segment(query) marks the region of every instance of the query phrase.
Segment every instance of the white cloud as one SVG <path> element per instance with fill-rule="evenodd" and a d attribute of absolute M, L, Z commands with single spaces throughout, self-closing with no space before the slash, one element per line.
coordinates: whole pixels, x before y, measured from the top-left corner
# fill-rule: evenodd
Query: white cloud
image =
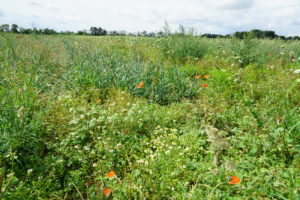
<path fill-rule="evenodd" d="M 58 30 L 73 30 L 88 29 L 92 26 L 99 26 L 109 30 L 116 30 L 139 31 L 145 30 L 150 31 L 157 31 L 161 29 L 166 19 L 174 30 L 180 24 L 189 27 L 193 27 L 201 33 L 208 33 L 206 32 L 226 34 L 241 30 L 248 30 L 256 28 L 265 30 L 267 29 L 276 31 L 276 33 L 286 35 L 300 35 L 299 25 L 300 21 L 300 0 L 266 0 L 262 1 L 256 0 L 158 0 L 112 0 L 108 1 L 100 0 L 45 0 L 41 1 L 35 0 L 2 0 L 1 7 L 5 15 L 0 18 L 0 23 L 15 23 L 25 27 L 29 27 L 33 24 L 38 27 L 42 28 L 47 27 L 54 28 Z"/>
<path fill-rule="evenodd" d="M 223 0 L 221 1 L 208 1 L 211 5 L 215 5 L 215 6 L 220 8 L 223 9 L 235 10 L 248 9 L 254 6 L 254 0 Z"/>
<path fill-rule="evenodd" d="M 4 17 L 5 16 L 2 10 L 0 10 L 0 17 Z"/>
<path fill-rule="evenodd" d="M 34 1 L 30 1 L 29 4 L 33 6 L 41 6 L 43 5 L 39 2 Z"/>

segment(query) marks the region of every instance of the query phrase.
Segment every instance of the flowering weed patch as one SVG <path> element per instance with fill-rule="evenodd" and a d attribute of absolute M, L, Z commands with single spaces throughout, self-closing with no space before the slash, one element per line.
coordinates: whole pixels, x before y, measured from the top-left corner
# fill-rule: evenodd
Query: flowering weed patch
<path fill-rule="evenodd" d="M 228 39 L 205 40 L 194 36 L 167 38 L 62 36 L 26 36 L 18 38 L 16 43 L 14 34 L 7 34 L 0 39 L 0 199 L 199 199 L 299 199 L 300 190 L 300 117 L 299 69 L 300 53 L 299 42 L 272 40 L 239 41 Z"/>

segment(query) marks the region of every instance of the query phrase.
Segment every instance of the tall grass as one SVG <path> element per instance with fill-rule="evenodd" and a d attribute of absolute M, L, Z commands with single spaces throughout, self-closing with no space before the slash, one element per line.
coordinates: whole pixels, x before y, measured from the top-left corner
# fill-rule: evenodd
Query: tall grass
<path fill-rule="evenodd" d="M 175 34 L 177 35 L 172 35 L 161 39 L 161 46 L 162 52 L 164 56 L 170 59 L 175 63 L 183 63 L 188 61 L 189 60 L 196 60 L 200 59 L 204 57 L 208 50 L 208 46 L 206 40 L 202 38 L 198 38 L 194 36 L 190 35 L 189 35 Z"/>
<path fill-rule="evenodd" d="M 111 88 L 121 88 L 128 91 L 135 96 L 143 97 L 149 100 L 149 102 L 155 102 L 163 105 L 178 101 L 184 98 L 192 98 L 196 96 L 196 89 L 191 79 L 183 72 L 178 70 L 176 66 L 165 68 L 160 64 L 142 63 L 134 61 L 132 62 L 123 62 L 121 65 L 120 62 L 115 62 L 111 60 L 112 58 L 101 57 L 101 63 L 95 66 L 92 64 L 84 64 L 73 68 L 74 72 L 73 76 L 75 77 L 73 81 L 74 88 L 78 87 L 80 88 L 95 87 L 101 89 L 106 95 Z M 141 88 L 137 87 L 139 83 L 143 83 L 145 85 Z"/>

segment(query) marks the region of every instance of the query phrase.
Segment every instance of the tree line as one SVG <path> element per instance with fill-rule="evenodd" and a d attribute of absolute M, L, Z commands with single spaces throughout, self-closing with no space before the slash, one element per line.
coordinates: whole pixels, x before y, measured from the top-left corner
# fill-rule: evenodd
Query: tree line
<path fill-rule="evenodd" d="M 163 31 L 159 32 L 149 32 L 145 31 L 134 33 L 132 33 L 124 31 L 118 31 L 114 30 L 112 31 L 108 31 L 100 27 L 92 27 L 88 30 L 80 30 L 76 32 L 70 31 L 61 31 L 59 32 L 53 29 L 47 28 L 42 29 L 32 28 L 24 28 L 20 27 L 16 24 L 8 25 L 10 24 L 2 24 L 0 27 L 0 32 L 7 32 L 23 34 L 39 34 L 52 35 L 56 34 L 73 35 L 85 35 L 100 36 L 104 36 L 108 35 L 113 36 L 133 36 L 154 37 L 160 37 L 164 35 Z"/>
<path fill-rule="evenodd" d="M 169 24 L 165 24 L 164 31 L 154 32 L 149 32 L 145 31 L 133 33 L 128 32 L 124 31 L 108 31 L 100 27 L 92 27 L 88 30 L 81 30 L 76 32 L 70 31 L 63 31 L 57 32 L 56 30 L 48 28 L 41 29 L 33 28 L 24 28 L 20 27 L 16 24 L 8 25 L 10 24 L 2 24 L 0 27 L 0 32 L 7 32 L 25 34 L 39 34 L 52 35 L 56 34 L 73 35 L 81 35 L 104 36 L 108 35 L 111 36 L 131 36 L 154 37 L 163 37 L 169 35 L 186 35 L 190 34 L 194 35 L 194 30 L 190 33 L 181 25 L 179 27 L 179 31 L 172 33 L 168 25 Z M 267 30 L 263 31 L 263 30 L 254 29 L 250 31 L 235 32 L 232 34 L 223 35 L 219 34 L 213 34 L 209 33 L 197 35 L 206 38 L 234 38 L 243 39 L 250 36 L 255 38 L 262 39 L 270 39 L 293 40 L 300 40 L 300 36 L 289 36 L 289 37 L 277 35 L 274 31 Z"/>
<path fill-rule="evenodd" d="M 274 39 L 291 40 L 300 40 L 300 37 L 298 36 L 291 36 L 287 37 L 278 35 L 273 31 L 267 30 L 268 31 L 257 30 L 259 29 L 254 29 L 250 31 L 246 31 L 236 32 L 232 36 L 241 39 L 243 39 L 247 37 L 251 36 L 255 38 L 263 39 L 267 38 L 268 39 Z"/>

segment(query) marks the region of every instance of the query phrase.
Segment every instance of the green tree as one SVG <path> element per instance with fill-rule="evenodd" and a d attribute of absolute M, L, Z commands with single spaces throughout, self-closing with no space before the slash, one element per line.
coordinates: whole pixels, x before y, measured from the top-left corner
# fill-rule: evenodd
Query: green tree
<path fill-rule="evenodd" d="M 85 30 L 80 30 L 76 33 L 79 35 L 87 35 L 87 31 Z"/>
<path fill-rule="evenodd" d="M 8 32 L 10 27 L 9 24 L 2 24 L 0 28 L 0 30 L 4 32 Z"/>
<path fill-rule="evenodd" d="M 264 31 L 264 35 L 266 38 L 270 38 L 273 39 L 277 37 L 277 36 L 274 31 Z"/>
<path fill-rule="evenodd" d="M 236 38 L 243 39 L 247 37 L 248 33 L 249 32 L 243 31 L 241 32 L 236 32 L 232 35 Z"/>
<path fill-rule="evenodd" d="M 18 25 L 16 24 L 12 24 L 11 28 L 11 32 L 16 33 L 20 32 L 18 30 Z"/>
<path fill-rule="evenodd" d="M 29 28 L 30 29 L 25 28 L 21 28 L 23 27 L 19 28 L 19 33 L 26 34 L 30 34 L 34 31 L 33 30 Z"/>
<path fill-rule="evenodd" d="M 98 35 L 96 36 L 103 35 L 107 35 L 107 31 L 104 29 L 103 29 L 100 27 L 96 28 L 98 27 L 91 27 L 90 29 L 91 35 Z"/>

